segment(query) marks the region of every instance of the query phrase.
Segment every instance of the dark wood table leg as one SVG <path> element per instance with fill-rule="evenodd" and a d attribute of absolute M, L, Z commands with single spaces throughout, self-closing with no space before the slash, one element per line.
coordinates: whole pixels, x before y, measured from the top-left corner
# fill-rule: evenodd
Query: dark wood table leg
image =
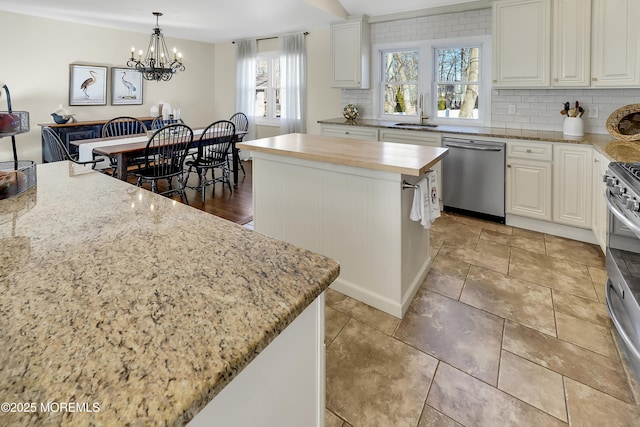
<path fill-rule="evenodd" d="M 232 150 L 233 168 L 233 172 L 234 186 L 237 186 L 238 182 L 238 174 L 239 164 L 238 151 L 236 148 L 236 143 L 235 138 L 232 144 Z"/>
<path fill-rule="evenodd" d="M 127 181 L 128 161 L 128 156 L 123 153 L 118 153 L 117 156 L 118 177 L 120 180 Z"/>

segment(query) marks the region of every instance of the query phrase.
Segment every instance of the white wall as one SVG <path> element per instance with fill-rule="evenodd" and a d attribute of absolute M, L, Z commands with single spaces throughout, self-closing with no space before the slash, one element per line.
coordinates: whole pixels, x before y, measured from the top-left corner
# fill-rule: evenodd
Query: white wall
<path fill-rule="evenodd" d="M 149 116 L 151 106 L 162 100 L 170 102 L 173 108 L 179 107 L 187 125 L 204 126 L 216 120 L 230 117 L 235 111 L 235 47 L 232 43 L 212 44 L 176 39 L 165 33 L 169 47 L 177 46 L 183 54 L 186 71 L 176 74 L 170 82 L 144 82 L 143 106 L 110 106 L 110 98 L 105 106 L 68 106 L 69 64 L 74 63 L 124 67 L 132 45 L 137 49 L 146 48 L 152 28 L 146 33 L 136 33 L 33 17 L 0 11 L 0 40 L 3 40 L 0 64 L 0 86 L 6 83 L 11 92 L 13 110 L 30 112 L 31 132 L 16 137 L 19 159 L 41 161 L 40 123 L 52 123 L 50 113 L 60 105 L 74 113 L 79 121 L 100 120 L 122 115 Z M 339 89 L 330 89 L 329 28 L 311 31 L 306 37 L 308 68 L 308 111 L 307 128 L 309 133 L 319 133 L 318 120 L 339 116 L 342 110 Z M 0 139 L 0 161 L 11 159 L 10 138 Z M 257 137 L 277 135 L 280 130 L 276 127 L 259 127 Z M 3 92 L 0 98 L 0 112 L 8 107 Z M 110 96 L 110 82 L 108 82 L 108 99 Z"/>

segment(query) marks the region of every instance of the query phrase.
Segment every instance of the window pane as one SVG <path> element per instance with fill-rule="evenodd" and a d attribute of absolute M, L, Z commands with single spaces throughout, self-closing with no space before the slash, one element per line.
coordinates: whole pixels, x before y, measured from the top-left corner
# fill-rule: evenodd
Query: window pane
<path fill-rule="evenodd" d="M 456 84 L 437 84 L 438 102 L 438 117 L 442 117 L 468 119 L 478 119 L 478 85 Z"/>
<path fill-rule="evenodd" d="M 256 63 L 256 87 L 255 110 L 255 117 L 267 117 L 267 98 L 268 76 L 268 63 L 266 59 L 262 58 L 257 58 Z"/>
<path fill-rule="evenodd" d="M 398 114 L 413 115 L 417 114 L 417 110 L 418 88 L 417 84 L 384 84 L 384 114 Z"/>
<path fill-rule="evenodd" d="M 418 79 L 418 58 L 419 56 L 417 51 L 389 51 L 383 53 L 384 81 L 387 82 L 416 82 Z"/>
<path fill-rule="evenodd" d="M 479 48 L 475 47 L 471 48 L 465 48 L 443 49 L 437 49 L 437 81 L 442 82 L 478 82 L 479 60 Z"/>

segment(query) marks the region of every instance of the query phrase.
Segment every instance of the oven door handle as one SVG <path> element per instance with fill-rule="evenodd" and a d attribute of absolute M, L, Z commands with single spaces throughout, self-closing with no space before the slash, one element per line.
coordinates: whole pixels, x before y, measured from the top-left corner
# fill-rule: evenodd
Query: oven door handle
<path fill-rule="evenodd" d="M 619 320 L 613 309 L 611 302 L 611 289 L 620 297 L 616 291 L 610 279 L 607 280 L 606 290 L 605 301 L 607 309 L 617 331 L 629 350 L 631 351 L 636 359 L 640 360 L 640 351 L 636 347 L 632 340 L 627 333 Z"/>
<path fill-rule="evenodd" d="M 608 207 L 611 212 L 625 225 L 636 234 L 640 235 L 640 227 L 627 218 L 622 211 L 615 203 L 612 199 L 609 189 L 605 189 L 605 199 Z"/>

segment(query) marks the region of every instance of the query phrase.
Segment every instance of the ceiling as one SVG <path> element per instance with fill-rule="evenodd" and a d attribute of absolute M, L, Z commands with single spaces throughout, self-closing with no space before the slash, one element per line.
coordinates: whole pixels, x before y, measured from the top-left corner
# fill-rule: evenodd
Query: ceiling
<path fill-rule="evenodd" d="M 473 3 L 481 0 L 235 0 L 112 0 L 106 1 L 86 0 L 1 0 L 0 10 L 16 13 L 144 33 L 150 33 L 155 23 L 154 10 L 163 13 L 159 23 L 167 39 L 175 38 L 214 43 L 219 43 L 246 38 L 257 38 L 299 31 L 310 31 L 314 29 L 327 28 L 330 22 L 342 19 L 336 11 L 343 10 L 350 15 L 368 15 L 373 17 L 465 3 Z"/>

